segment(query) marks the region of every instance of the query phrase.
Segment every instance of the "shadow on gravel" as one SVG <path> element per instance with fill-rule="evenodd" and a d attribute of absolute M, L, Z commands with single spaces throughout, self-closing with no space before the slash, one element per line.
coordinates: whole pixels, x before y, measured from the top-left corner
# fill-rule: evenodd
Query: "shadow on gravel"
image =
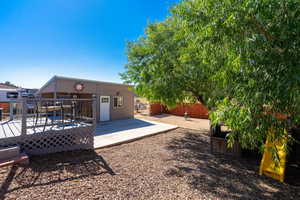
<path fill-rule="evenodd" d="M 213 196 L 217 198 L 240 199 L 300 199 L 300 187 L 289 185 L 285 183 L 281 183 L 263 176 L 259 176 L 258 173 L 259 162 L 257 160 L 249 159 L 236 158 L 229 156 L 211 154 L 208 134 L 192 131 L 186 131 L 183 137 L 174 139 L 168 144 L 167 149 L 171 151 L 173 155 L 173 159 L 176 164 L 166 172 L 166 176 L 171 176 L 184 177 L 184 180 L 187 180 L 191 187 L 205 195 Z"/>
<path fill-rule="evenodd" d="M 5 180 L 1 183 L 0 190 L 0 199 L 3 199 L 6 194 L 16 190 L 33 187 L 40 186 L 45 186 L 66 181 L 70 181 L 74 180 L 81 179 L 91 176 L 95 176 L 105 174 L 115 175 L 114 171 L 110 167 L 102 156 L 93 151 L 85 150 L 78 151 L 64 152 L 39 156 L 34 156 L 30 158 L 30 165 L 22 167 L 20 166 L 12 166 Z M 14 183 L 12 186 L 12 181 Z"/>

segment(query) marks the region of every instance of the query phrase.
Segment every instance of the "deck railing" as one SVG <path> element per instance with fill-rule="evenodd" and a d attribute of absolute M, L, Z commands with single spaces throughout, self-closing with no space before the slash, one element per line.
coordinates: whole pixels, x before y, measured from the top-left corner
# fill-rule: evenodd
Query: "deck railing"
<path fill-rule="evenodd" d="M 59 128 L 64 129 L 67 127 L 74 127 L 82 125 L 96 125 L 96 103 L 95 98 L 89 99 L 61 99 L 39 98 L 23 98 L 21 102 L 17 102 L 16 111 L 14 118 L 20 119 L 22 123 L 21 130 L 21 135 L 26 135 L 28 129 L 33 129 L 33 130 L 42 128 L 42 132 L 55 128 Z"/>
<path fill-rule="evenodd" d="M 91 99 L 66 99 L 28 98 L 23 98 L 22 101 L 15 102 L 14 117 L 3 124 L 9 125 L 11 120 L 14 125 L 18 123 L 20 127 L 19 134 L 14 134 L 10 137 L 4 137 L 0 138 L 0 148 L 5 147 L 19 145 L 21 150 L 29 154 L 40 154 L 79 149 L 93 149 L 94 133 L 96 125 L 96 97 Z"/>

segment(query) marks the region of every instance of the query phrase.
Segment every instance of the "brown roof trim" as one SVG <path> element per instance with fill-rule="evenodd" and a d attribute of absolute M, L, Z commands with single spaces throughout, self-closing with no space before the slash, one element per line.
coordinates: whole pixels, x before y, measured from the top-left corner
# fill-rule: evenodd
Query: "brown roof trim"
<path fill-rule="evenodd" d="M 105 84 L 116 85 L 130 87 L 135 87 L 132 85 L 122 84 L 120 83 L 108 82 L 92 80 L 76 78 L 71 77 L 57 76 L 56 75 L 54 76 L 45 84 L 40 88 L 36 94 L 38 94 L 47 86 L 52 82 L 60 79 L 61 80 L 72 80 L 80 82 L 85 82 L 100 83 Z"/>
<path fill-rule="evenodd" d="M 54 76 L 44 84 L 35 94 L 40 94 L 41 91 L 53 81 L 55 80 L 57 76 Z"/>
<path fill-rule="evenodd" d="M 69 77 L 60 76 L 56 76 L 57 79 L 73 80 L 77 81 L 88 82 L 101 83 L 115 85 L 125 86 L 129 87 L 133 87 L 133 85 L 129 85 L 120 83 L 111 82 L 107 82 L 94 80 L 84 79 Z"/>

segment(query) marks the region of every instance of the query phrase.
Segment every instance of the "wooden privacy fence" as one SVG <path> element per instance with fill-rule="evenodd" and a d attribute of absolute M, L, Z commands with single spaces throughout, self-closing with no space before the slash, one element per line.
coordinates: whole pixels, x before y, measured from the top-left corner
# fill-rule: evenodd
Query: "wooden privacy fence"
<path fill-rule="evenodd" d="M 179 104 L 175 107 L 171 109 L 169 109 L 165 106 L 160 104 L 161 103 L 153 103 L 151 104 L 150 105 L 150 112 L 149 110 L 150 115 L 156 115 L 166 113 L 179 116 L 185 116 L 185 114 L 186 112 L 189 117 L 197 118 L 208 119 L 209 115 L 209 111 L 208 108 L 201 104 Z"/>
<path fill-rule="evenodd" d="M 20 146 L 21 150 L 29 154 L 40 154 L 57 152 L 69 150 L 82 149 L 93 149 L 94 137 L 94 131 L 96 124 L 96 102 L 95 98 L 89 99 L 49 99 L 43 98 L 27 99 L 25 98 L 21 101 L 16 103 L 17 111 L 13 119 L 4 122 L 0 122 L 4 132 L 0 138 L 0 148 L 17 145 Z M 12 135 L 8 135 L 4 130 L 12 130 L 13 127 Z M 10 128 L 6 128 L 7 125 Z"/>

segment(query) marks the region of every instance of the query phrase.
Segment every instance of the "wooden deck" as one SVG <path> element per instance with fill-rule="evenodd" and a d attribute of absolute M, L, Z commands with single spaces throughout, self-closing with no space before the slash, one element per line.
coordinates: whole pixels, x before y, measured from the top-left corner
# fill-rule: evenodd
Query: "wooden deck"
<path fill-rule="evenodd" d="M 14 111 L 13 120 L 0 121 L 0 148 L 19 146 L 21 151 L 29 155 L 35 155 L 80 149 L 93 149 L 94 136 L 93 134 L 96 124 L 96 98 L 88 99 L 54 99 L 38 98 L 34 99 L 30 98 L 23 98 L 21 101 L 16 103 L 16 107 Z"/>
<path fill-rule="evenodd" d="M 48 118 L 47 125 L 44 130 L 44 125 L 46 121 L 46 118 L 40 118 L 37 123 L 36 123 L 34 118 L 27 118 L 27 130 L 26 135 L 37 133 L 42 133 L 43 131 L 56 130 L 60 130 L 86 126 L 89 124 L 85 123 L 81 122 L 82 123 L 71 122 L 70 120 L 66 120 L 64 121 L 64 125 L 57 120 L 53 120 L 49 119 Z M 9 121 L 4 121 L 0 122 L 0 139 L 5 138 L 20 136 L 21 134 L 21 124 L 22 124 L 21 120 L 7 120 Z"/>

